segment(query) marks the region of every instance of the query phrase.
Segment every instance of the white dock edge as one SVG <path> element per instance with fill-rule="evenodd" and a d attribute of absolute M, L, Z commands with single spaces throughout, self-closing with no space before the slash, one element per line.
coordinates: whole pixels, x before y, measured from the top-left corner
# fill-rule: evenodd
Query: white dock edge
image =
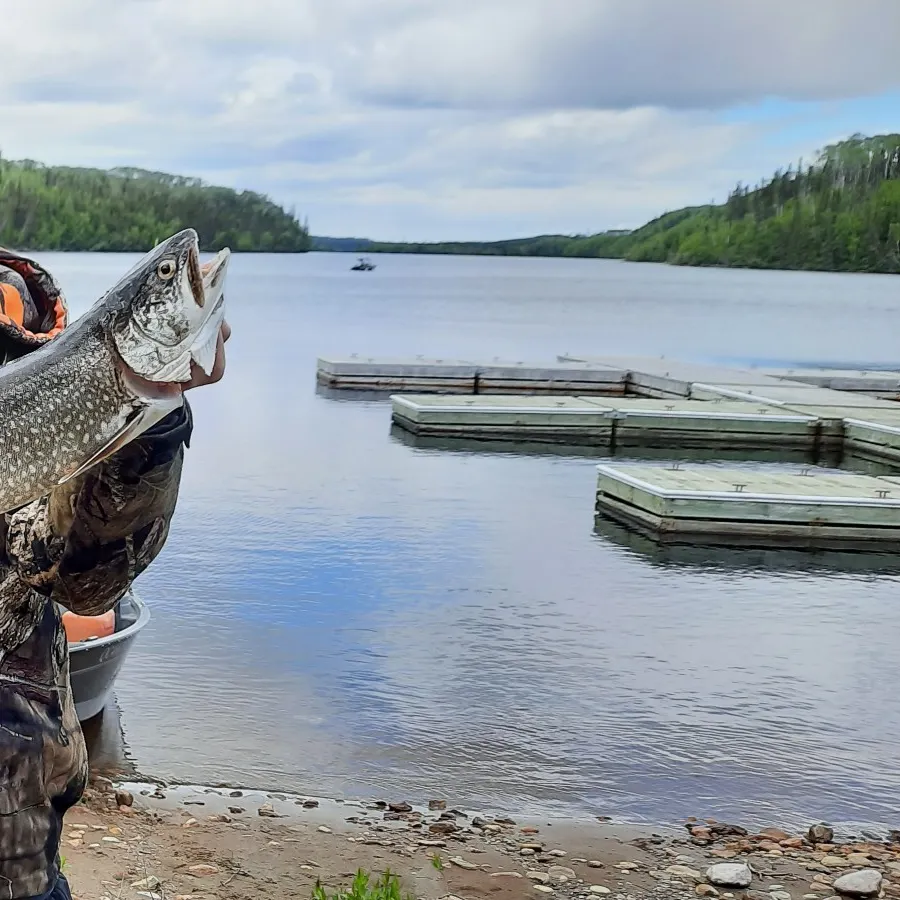
<path fill-rule="evenodd" d="M 799 541 L 807 546 L 885 543 L 900 544 L 900 486 L 885 479 L 852 473 L 835 474 L 808 470 L 805 474 L 735 469 L 603 465 L 597 467 L 598 477 L 596 511 L 658 537 L 675 535 L 727 543 L 738 540 L 769 545 Z"/>

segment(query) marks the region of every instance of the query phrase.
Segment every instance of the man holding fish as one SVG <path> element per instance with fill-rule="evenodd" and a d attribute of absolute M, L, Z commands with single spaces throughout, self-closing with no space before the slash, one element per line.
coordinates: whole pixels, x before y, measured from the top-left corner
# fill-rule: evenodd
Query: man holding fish
<path fill-rule="evenodd" d="M 59 608 L 90 617 L 108 612 L 162 549 L 176 502 L 184 449 L 191 435 L 192 419 L 183 392 L 221 380 L 225 365 L 224 344 L 231 332 L 224 318 L 224 287 L 228 250 L 201 268 L 196 233 L 190 228 L 167 239 L 146 256 L 72 326 L 67 328 L 65 302 L 52 276 L 37 263 L 0 249 L 0 482 L 0 897 L 15 900 L 70 900 L 69 887 L 59 865 L 59 844 L 65 812 L 81 798 L 88 776 L 86 750 L 70 693 L 67 640 Z"/>

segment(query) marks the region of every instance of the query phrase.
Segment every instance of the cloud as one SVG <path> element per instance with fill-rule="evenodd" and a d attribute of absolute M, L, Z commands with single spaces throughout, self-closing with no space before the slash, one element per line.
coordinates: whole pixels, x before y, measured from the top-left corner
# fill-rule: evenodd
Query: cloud
<path fill-rule="evenodd" d="M 825 104 L 900 87 L 900 59 L 892 44 L 900 29 L 900 7 L 895 0 L 759 0 L 725 3 L 713 0 L 396 0 L 108 0 L 33 0 L 8 11 L 7 32 L 22 39 L 6 41 L 0 82 L 5 154 L 62 163 L 94 165 L 130 164 L 200 175 L 216 182 L 267 192 L 276 200 L 310 214 L 314 230 L 398 238 L 497 237 L 541 231 L 587 231 L 636 223 L 669 207 L 721 197 L 737 177 L 754 179 L 832 136 L 827 109 L 785 141 L 777 130 L 803 122 L 803 110 L 750 117 L 733 111 L 762 103 Z"/>

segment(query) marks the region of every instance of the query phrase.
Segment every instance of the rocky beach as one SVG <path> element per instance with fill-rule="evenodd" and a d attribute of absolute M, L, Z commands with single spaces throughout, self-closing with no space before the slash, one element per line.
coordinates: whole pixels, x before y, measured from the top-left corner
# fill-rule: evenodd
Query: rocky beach
<path fill-rule="evenodd" d="M 657 898 L 667 900 L 707 897 L 725 900 L 829 900 L 833 898 L 900 897 L 900 832 L 836 836 L 830 825 L 813 824 L 801 835 L 772 826 L 756 830 L 710 820 L 688 820 L 683 827 L 660 829 L 624 826 L 600 820 L 536 820 L 525 817 L 479 815 L 453 808 L 451 801 L 438 798 L 417 806 L 405 801 L 340 802 L 223 787 L 195 787 L 117 782 L 96 776 L 82 803 L 67 814 L 61 850 L 75 897 L 84 900 L 267 900 L 310 897 L 318 883 L 330 894 L 348 887 L 360 869 L 377 877 L 388 870 L 399 876 L 404 894 L 422 900 L 555 897 L 566 900 Z"/>

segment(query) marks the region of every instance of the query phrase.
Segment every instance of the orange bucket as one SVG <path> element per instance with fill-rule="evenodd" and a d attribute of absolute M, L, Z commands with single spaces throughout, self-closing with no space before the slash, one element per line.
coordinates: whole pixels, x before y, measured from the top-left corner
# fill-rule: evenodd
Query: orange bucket
<path fill-rule="evenodd" d="M 81 616 L 69 611 L 62 612 L 62 620 L 66 633 L 68 643 L 77 643 L 93 638 L 105 637 L 113 634 L 115 630 L 115 610 L 110 611 L 98 616 Z"/>

